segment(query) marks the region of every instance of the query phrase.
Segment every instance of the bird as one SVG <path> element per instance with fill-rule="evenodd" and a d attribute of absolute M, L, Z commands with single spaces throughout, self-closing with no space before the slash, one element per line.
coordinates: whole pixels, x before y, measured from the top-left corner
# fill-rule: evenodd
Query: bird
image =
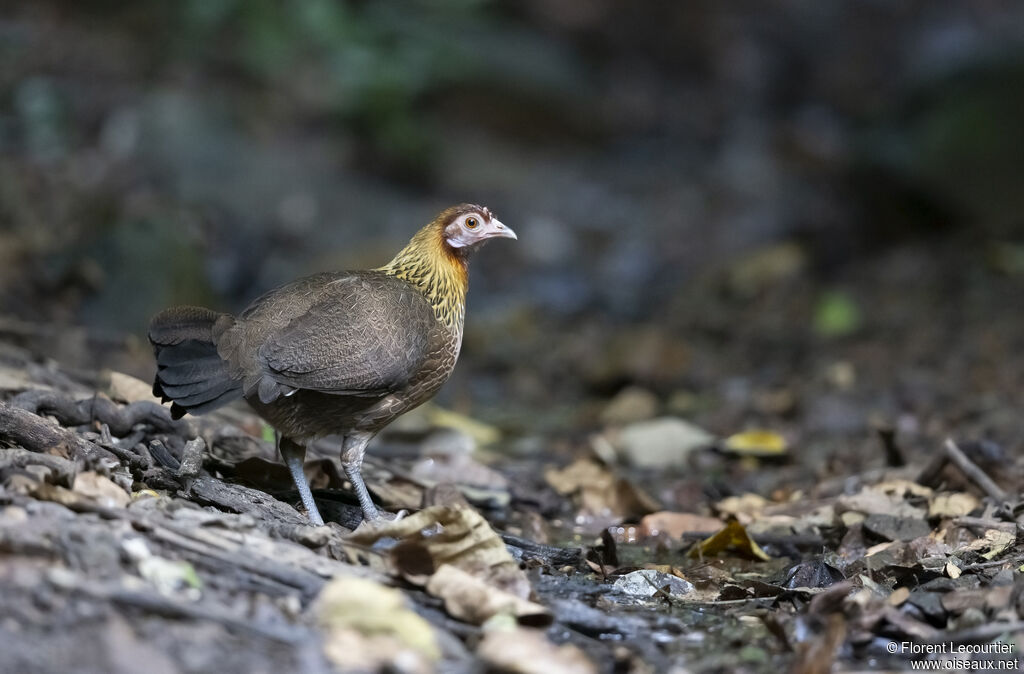
<path fill-rule="evenodd" d="M 368 442 L 393 420 L 432 398 L 453 372 L 462 344 L 468 281 L 468 260 L 488 239 L 518 237 L 486 207 L 462 203 L 443 210 L 386 264 L 376 269 L 321 273 L 301 278 L 263 294 L 237 316 L 195 306 L 170 307 L 155 315 L 148 329 L 157 367 L 152 393 L 170 406 L 171 417 L 203 414 L 242 397 L 275 431 L 276 446 L 291 475 L 311 524 L 324 525 L 303 470 L 307 445 L 327 435 L 341 436 L 341 464 L 361 507 L 365 522 L 382 517 L 367 491 L 360 469 Z"/>

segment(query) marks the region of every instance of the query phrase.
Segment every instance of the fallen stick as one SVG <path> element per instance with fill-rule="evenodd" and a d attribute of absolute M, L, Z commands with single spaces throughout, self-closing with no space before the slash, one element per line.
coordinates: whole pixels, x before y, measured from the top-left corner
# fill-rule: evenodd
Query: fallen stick
<path fill-rule="evenodd" d="M 66 487 L 71 486 L 78 471 L 78 467 L 74 461 L 59 456 L 32 451 L 18 447 L 0 450 L 0 468 L 13 467 L 22 468 L 32 465 L 43 466 L 53 471 L 55 478 L 53 483 Z"/>
<path fill-rule="evenodd" d="M 64 455 L 75 461 L 79 461 L 88 466 L 96 465 L 100 459 L 105 458 L 120 462 L 115 455 L 93 443 L 86 441 L 73 432 L 51 423 L 38 415 L 5 402 L 0 402 L 0 441 L 35 452 L 50 453 L 55 450 L 60 455 Z"/>
<path fill-rule="evenodd" d="M 950 437 L 944 445 L 946 455 L 966 476 L 980 488 L 993 500 L 1000 503 L 1005 499 L 1006 494 L 986 473 L 967 457 Z"/>
<path fill-rule="evenodd" d="M 76 400 L 66 395 L 50 391 L 30 390 L 15 396 L 11 401 L 12 405 L 40 415 L 53 415 L 63 426 L 76 426 L 90 424 L 96 421 L 107 424 L 112 434 L 118 437 L 128 435 L 136 424 L 145 423 L 161 431 L 176 432 L 187 430 L 187 422 L 172 420 L 168 409 L 154 402 L 138 401 L 123 406 L 99 395 Z"/>

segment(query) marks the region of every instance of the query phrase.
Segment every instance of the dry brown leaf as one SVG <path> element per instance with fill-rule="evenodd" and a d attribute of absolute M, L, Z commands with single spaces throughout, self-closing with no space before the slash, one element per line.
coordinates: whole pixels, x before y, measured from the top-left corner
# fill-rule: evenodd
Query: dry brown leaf
<path fill-rule="evenodd" d="M 431 672 L 430 664 L 441 656 L 432 625 L 408 607 L 405 597 L 400 591 L 364 578 L 337 576 L 322 588 L 312 608 L 318 623 L 325 629 L 324 652 L 335 665 L 348 671 L 356 670 L 375 671 L 389 666 L 404 671 Z"/>
<path fill-rule="evenodd" d="M 948 518 L 964 516 L 975 510 L 980 505 L 980 501 L 972 494 L 965 492 L 944 492 L 934 495 L 929 504 L 929 517 L 939 517 Z"/>
<path fill-rule="evenodd" d="M 119 402 L 130 403 L 140 401 L 148 401 L 160 404 L 159 398 L 155 397 L 152 392 L 153 385 L 127 374 L 110 370 L 102 370 L 99 376 L 101 390 L 114 400 Z"/>
<path fill-rule="evenodd" d="M 372 526 L 361 526 L 348 537 L 354 542 L 369 544 L 386 537 L 403 539 L 393 552 L 397 572 L 411 578 L 418 577 L 421 582 L 445 564 L 450 564 L 524 600 L 532 593 L 529 581 L 500 538 L 475 509 L 457 506 L 432 506 L 399 520 L 381 522 Z"/>
<path fill-rule="evenodd" d="M 865 557 L 870 557 L 885 551 L 896 546 L 900 545 L 898 541 L 886 541 L 872 546 L 865 551 Z"/>
<path fill-rule="evenodd" d="M 562 469 L 550 469 L 545 472 L 545 479 L 549 485 L 562 495 L 575 497 L 580 508 L 585 514 L 610 519 L 613 523 L 640 517 L 661 508 L 657 501 L 627 480 L 617 477 L 604 465 L 591 459 L 580 459 Z"/>
<path fill-rule="evenodd" d="M 447 611 L 451 616 L 472 624 L 482 624 L 494 616 L 500 614 L 513 615 L 521 624 L 536 627 L 548 626 L 552 621 L 552 616 L 546 607 L 498 589 L 458 568 L 445 563 L 431 576 L 426 585 L 426 589 L 428 593 L 443 600 Z"/>
<path fill-rule="evenodd" d="M 737 520 L 732 520 L 724 528 L 708 538 L 698 543 L 689 551 L 688 556 L 692 558 L 708 557 L 716 555 L 726 551 L 731 551 L 755 560 L 768 561 L 772 558 L 765 553 L 747 533 L 743 526 Z"/>
<path fill-rule="evenodd" d="M 886 601 L 892 606 L 898 607 L 903 604 L 910 596 L 910 589 L 906 587 L 900 587 L 892 592 Z"/>
<path fill-rule="evenodd" d="M 424 491 L 422 486 L 403 479 L 392 479 L 384 481 L 379 481 L 368 485 L 369 490 L 378 498 L 380 502 L 392 508 L 403 509 L 412 509 L 417 508 L 422 504 Z"/>
<path fill-rule="evenodd" d="M 926 516 L 926 511 L 922 508 L 912 505 L 905 500 L 906 494 L 928 498 L 932 490 L 908 481 L 891 481 L 865 487 L 857 494 L 841 496 L 837 499 L 836 508 L 846 522 L 845 513 L 850 511 L 866 515 L 880 514 L 898 517 L 922 519 Z"/>
<path fill-rule="evenodd" d="M 1016 539 L 1016 533 L 1014 532 L 997 529 L 987 529 L 982 537 L 975 540 L 967 545 L 956 550 L 957 556 L 962 556 L 963 552 L 971 551 L 976 552 L 986 559 L 992 559 L 1002 552 L 1008 547 L 1014 543 Z"/>
<path fill-rule="evenodd" d="M 9 367 L 0 365 L 0 391 L 21 391 L 29 389 L 44 391 L 53 391 L 53 387 L 41 383 L 22 368 Z"/>
<path fill-rule="evenodd" d="M 109 479 L 92 471 L 85 471 L 77 475 L 72 489 L 46 483 L 38 483 L 33 486 L 33 493 L 38 498 L 73 507 L 85 504 L 110 508 L 125 507 L 131 500 L 130 495 Z"/>
<path fill-rule="evenodd" d="M 556 645 L 547 640 L 544 632 L 527 628 L 517 628 L 513 630 L 488 630 L 477 650 L 477 655 L 495 670 L 517 674 L 596 674 L 598 669 L 579 648 L 571 644 Z"/>
<path fill-rule="evenodd" d="M 926 498 L 930 498 L 933 494 L 933 489 L 913 481 L 904 479 L 890 479 L 878 483 L 872 486 L 871 489 L 903 498 L 907 496 L 914 496 Z"/>
<path fill-rule="evenodd" d="M 720 501 L 716 504 L 714 509 L 723 517 L 734 517 L 748 522 L 756 516 L 769 504 L 768 500 L 759 495 L 751 493 L 748 493 L 738 496 L 729 497 Z"/>
<path fill-rule="evenodd" d="M 130 494 L 106 477 L 92 471 L 86 471 L 78 474 L 74 481 L 73 490 L 78 493 L 105 507 L 126 507 L 131 499 Z"/>
<path fill-rule="evenodd" d="M 712 517 L 703 516 L 691 513 L 684 513 L 661 511 L 644 516 L 640 523 L 640 536 L 649 537 L 664 535 L 674 539 L 681 538 L 686 532 L 712 532 L 720 530 L 725 524 L 722 520 Z"/>

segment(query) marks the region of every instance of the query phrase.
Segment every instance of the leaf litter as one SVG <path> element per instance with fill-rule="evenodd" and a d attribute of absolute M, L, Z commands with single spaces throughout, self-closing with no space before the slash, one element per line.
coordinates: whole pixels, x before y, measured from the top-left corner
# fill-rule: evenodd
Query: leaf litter
<path fill-rule="evenodd" d="M 413 511 L 402 518 L 356 529 L 359 512 L 329 447 L 316 448 L 306 467 L 324 510 L 336 524 L 312 528 L 296 509 L 287 474 L 259 436 L 259 420 L 238 412 L 174 424 L 147 397 L 136 379 L 108 372 L 96 380 L 112 397 L 72 387 L 38 387 L 12 371 L 1 380 L 15 383 L 0 408 L 0 546 L 9 559 L 1 579 L 7 613 L 19 611 L 31 585 L 44 597 L 70 594 L 80 603 L 165 623 L 153 648 L 172 650 L 189 641 L 191 625 L 210 625 L 227 635 L 225 658 L 259 657 L 287 668 L 318 660 L 321 668 L 423 672 L 475 662 L 508 672 L 597 672 L 615 662 L 624 667 L 828 671 L 835 660 L 905 662 L 887 647 L 893 643 L 973 643 L 1010 638 L 1021 631 L 1024 609 L 1019 590 L 1024 551 L 1018 543 L 1020 503 L 969 456 L 973 446 L 947 442 L 933 464 L 847 474 L 844 482 L 714 496 L 704 488 L 668 496 L 664 486 L 687 489 L 686 480 L 667 482 L 663 475 L 695 463 L 721 463 L 724 449 L 742 461 L 775 460 L 791 451 L 782 431 L 738 432 L 716 447 L 710 436 L 674 423 L 651 424 L 652 398 L 632 390 L 605 419 L 610 426 L 646 423 L 640 434 L 663 433 L 657 460 L 630 460 L 616 430 L 580 445 L 572 459 L 517 481 L 515 469 L 478 450 L 498 438 L 457 416 L 431 412 L 424 428 L 403 430 L 394 454 L 367 462 L 370 487 L 384 504 Z M 111 634 L 128 644 L 135 637 L 111 622 Z M 32 628 L 53 633 L 44 620 Z"/>

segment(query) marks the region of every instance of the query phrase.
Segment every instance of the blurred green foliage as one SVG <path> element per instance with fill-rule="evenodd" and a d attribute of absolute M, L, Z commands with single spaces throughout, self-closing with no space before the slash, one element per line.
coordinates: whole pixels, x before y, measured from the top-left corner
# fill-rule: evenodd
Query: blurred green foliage
<path fill-rule="evenodd" d="M 414 0 L 400 3 L 321 0 L 282 2 L 276 0 L 191 0 L 162 7 L 169 49 L 184 60 L 216 64 L 242 84 L 249 82 L 272 95 L 299 102 L 303 108 L 357 134 L 359 139 L 370 144 L 384 162 L 400 163 L 416 171 L 429 162 L 439 136 L 422 110 L 427 99 L 455 88 L 501 82 L 504 88 L 541 91 L 541 95 L 561 91 L 579 79 L 569 56 L 533 34 L 522 32 L 490 11 L 491 0 Z"/>
<path fill-rule="evenodd" d="M 855 332 L 862 326 L 862 316 L 860 308 L 853 298 L 848 293 L 837 290 L 832 290 L 822 294 L 818 300 L 814 317 L 814 329 L 819 336 L 828 338 L 845 336 Z"/>
<path fill-rule="evenodd" d="M 325 112 L 341 114 L 344 121 L 369 134 L 373 143 L 390 156 L 421 160 L 430 150 L 429 135 L 416 118 L 416 102 L 437 87 L 462 82 L 471 76 L 476 62 L 465 50 L 464 43 L 451 39 L 451 32 L 471 33 L 482 28 L 486 0 L 460 0 L 456 2 L 361 3 L 324 0 L 281 2 L 273 0 L 193 0 L 181 4 L 183 30 L 180 43 L 198 55 L 220 60 L 261 83 L 275 87 L 287 96 L 299 96 Z M 304 73 L 302 81 L 292 80 L 296 72 Z"/>

